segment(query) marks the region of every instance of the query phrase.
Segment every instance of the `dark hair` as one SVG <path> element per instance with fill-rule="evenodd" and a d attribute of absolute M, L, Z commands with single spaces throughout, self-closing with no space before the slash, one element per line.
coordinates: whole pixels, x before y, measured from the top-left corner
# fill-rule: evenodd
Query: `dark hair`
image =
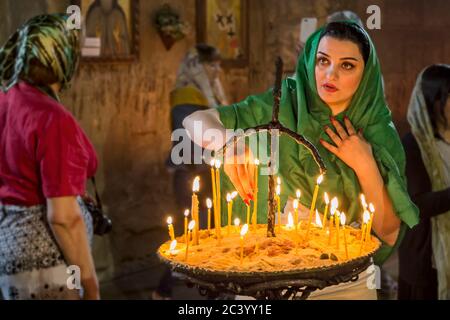
<path fill-rule="evenodd" d="M 199 58 L 200 62 L 211 62 L 220 61 L 221 59 L 220 53 L 218 49 L 214 47 L 207 44 L 201 43 L 200 43 L 195 46 L 199 55 Z"/>
<path fill-rule="evenodd" d="M 57 82 L 59 82 L 58 78 L 51 69 L 44 66 L 40 61 L 35 58 L 30 60 L 28 67 L 28 71 L 26 76 L 21 76 L 22 79 L 34 85 L 41 86 L 48 86 Z"/>
<path fill-rule="evenodd" d="M 444 120 L 446 125 L 448 126 L 447 120 L 445 116 L 445 108 L 450 90 L 450 66 L 446 65 L 431 65 L 424 70 L 422 77 L 421 86 L 431 123 L 435 131 L 437 130 L 437 119 L 441 116 Z"/>
<path fill-rule="evenodd" d="M 370 45 L 369 40 L 366 35 L 364 31 L 357 25 L 344 22 L 332 22 L 327 24 L 320 37 L 319 42 L 323 37 L 328 36 L 340 40 L 348 40 L 358 45 L 358 46 L 366 64 L 370 54 Z"/>

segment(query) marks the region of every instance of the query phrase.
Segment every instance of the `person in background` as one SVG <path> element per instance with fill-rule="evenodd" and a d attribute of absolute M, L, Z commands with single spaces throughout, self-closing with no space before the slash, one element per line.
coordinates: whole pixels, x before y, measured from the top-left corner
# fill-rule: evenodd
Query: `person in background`
<path fill-rule="evenodd" d="M 407 160 L 406 171 L 408 183 L 408 190 L 413 200 L 420 209 L 420 223 L 408 231 L 399 249 L 399 287 L 398 298 L 402 300 L 431 299 L 450 299 L 450 65 L 433 65 L 424 69 L 417 78 L 417 82 L 411 97 L 407 118 L 412 130 L 402 140 L 406 152 Z"/>
<path fill-rule="evenodd" d="M 12 35 L 0 51 L 0 287 L 4 299 L 80 299 L 99 299 L 99 287 L 90 247 L 93 234 L 92 217 L 80 197 L 85 194 L 86 179 L 95 175 L 98 163 L 93 146 L 75 119 L 60 102 L 59 95 L 60 91 L 67 88 L 77 68 L 80 53 L 78 31 L 66 29 L 66 15 L 41 15 L 31 19 Z M 78 266 L 80 271 L 73 276 L 79 276 L 82 288 L 68 288 L 68 266 Z"/>

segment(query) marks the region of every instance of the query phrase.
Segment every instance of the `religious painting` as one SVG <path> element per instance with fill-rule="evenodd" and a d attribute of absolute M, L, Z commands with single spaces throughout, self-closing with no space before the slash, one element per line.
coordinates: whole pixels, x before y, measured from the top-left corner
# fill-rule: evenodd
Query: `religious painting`
<path fill-rule="evenodd" d="M 220 50 L 223 60 L 224 67 L 246 67 L 248 60 L 248 0 L 197 0 L 197 43 L 203 42 L 213 46 Z"/>
<path fill-rule="evenodd" d="M 138 12 L 139 0 L 80 0 L 75 3 L 80 6 L 83 21 L 82 34 L 82 59 L 85 61 L 129 61 L 136 60 L 139 52 L 138 35 Z"/>

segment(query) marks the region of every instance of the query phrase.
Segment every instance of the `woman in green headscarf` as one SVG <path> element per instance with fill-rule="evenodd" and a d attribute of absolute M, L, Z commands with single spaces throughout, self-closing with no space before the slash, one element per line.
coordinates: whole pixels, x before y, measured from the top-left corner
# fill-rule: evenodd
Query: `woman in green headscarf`
<path fill-rule="evenodd" d="M 361 221 L 363 211 L 359 199 L 359 194 L 364 193 L 368 202 L 374 203 L 376 209 L 372 231 L 384 244 L 375 257 L 375 263 L 382 264 L 399 244 L 406 228 L 414 226 L 418 221 L 418 212 L 407 193 L 404 173 L 405 167 L 404 151 L 392 121 L 391 114 L 384 99 L 379 62 L 371 39 L 363 29 L 353 22 L 333 22 L 315 32 L 308 40 L 298 62 L 296 76 L 283 80 L 279 119 L 284 126 L 301 134 L 317 146 L 328 170 L 320 189 L 339 197 L 339 209 L 347 214 L 349 223 L 357 223 Z M 271 90 L 265 93 L 249 97 L 242 102 L 215 110 L 195 113 L 185 120 L 184 124 L 193 140 L 204 147 L 219 148 L 220 144 L 204 139 L 198 130 L 194 131 L 195 121 L 203 121 L 203 129 L 233 129 L 253 127 L 271 122 L 273 99 Z M 307 214 L 319 170 L 311 154 L 303 147 L 283 135 L 280 139 L 279 174 L 283 182 L 281 199 L 288 209 L 297 188 L 303 192 L 300 201 L 302 211 Z M 245 202 L 253 200 L 253 166 L 251 160 L 241 165 L 242 155 L 227 155 L 224 171 Z M 349 295 L 349 285 L 330 289 L 328 298 L 376 298 L 375 290 L 367 291 L 366 283 L 360 283 L 358 290 L 352 286 L 354 295 Z M 265 223 L 267 208 L 267 186 L 267 177 L 260 177 L 258 189 L 258 221 Z M 246 212 L 244 203 L 237 203 L 236 212 Z M 317 205 L 320 211 L 326 206 L 320 195 Z M 230 185 L 221 188 L 226 192 L 231 189 Z M 347 294 L 343 296 L 336 293 L 343 290 Z M 248 154 L 256 152 L 247 149 Z M 360 282 L 364 276 L 360 274 Z"/>
<path fill-rule="evenodd" d="M 67 29 L 67 17 L 60 15 L 43 15 L 32 18 L 15 32 L 0 50 L 0 291 L 5 299 L 79 299 L 81 294 L 85 299 L 97 299 L 99 295 L 98 282 L 90 250 L 93 233 L 92 217 L 79 196 L 84 196 L 86 179 L 94 175 L 97 167 L 97 158 L 93 146 L 75 119 L 59 101 L 59 91 L 68 87 L 77 67 L 79 52 L 78 30 Z"/>

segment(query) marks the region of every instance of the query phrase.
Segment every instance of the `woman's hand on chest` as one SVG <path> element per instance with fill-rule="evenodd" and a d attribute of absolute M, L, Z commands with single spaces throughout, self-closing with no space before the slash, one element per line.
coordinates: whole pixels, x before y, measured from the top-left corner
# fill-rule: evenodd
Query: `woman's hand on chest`
<path fill-rule="evenodd" d="M 325 126 L 324 129 L 333 142 L 333 145 L 321 139 L 320 142 L 324 147 L 339 158 L 357 173 L 365 171 L 365 167 L 372 165 L 375 160 L 374 159 L 371 145 L 364 138 L 362 130 L 356 131 L 350 121 L 346 116 L 344 119 L 345 127 L 337 120 L 332 117 L 331 122 L 335 130 L 329 126 Z"/>

